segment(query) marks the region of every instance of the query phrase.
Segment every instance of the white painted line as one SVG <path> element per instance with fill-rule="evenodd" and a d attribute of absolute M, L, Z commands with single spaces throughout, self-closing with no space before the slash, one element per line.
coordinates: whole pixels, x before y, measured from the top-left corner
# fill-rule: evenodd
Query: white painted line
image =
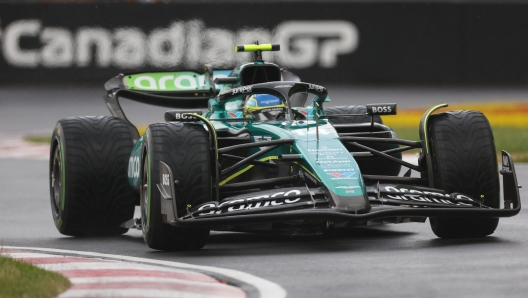
<path fill-rule="evenodd" d="M 3 255 L 10 256 L 8 257 L 20 259 L 29 258 L 52 258 L 57 257 L 56 255 L 44 254 L 35 253 L 15 252 L 2 252 L 0 249 L 0 253 Z"/>
<path fill-rule="evenodd" d="M 188 280 L 182 280 L 171 278 L 158 277 L 140 276 L 106 276 L 104 277 L 85 277 L 69 278 L 72 284 L 78 285 L 87 284 L 99 284 L 122 283 L 128 283 L 132 284 L 137 283 L 144 283 L 151 282 L 171 284 L 183 284 L 191 286 L 208 287 L 215 288 L 234 287 L 232 286 L 217 282 L 214 283 Z"/>
<path fill-rule="evenodd" d="M 119 289 L 117 292 L 116 289 L 104 289 L 74 290 L 76 289 L 69 290 L 58 296 L 60 298 L 92 297 L 139 297 L 172 298 L 176 297 L 181 298 L 203 298 L 222 297 L 226 297 L 225 295 L 221 295 L 203 294 L 197 293 L 168 290 L 144 289 L 138 289 L 131 287 L 133 288 L 123 289 Z"/>
<path fill-rule="evenodd" d="M 219 283 L 206 283 L 195 281 L 186 280 L 184 281 L 172 278 L 157 277 L 143 276 L 109 276 L 107 277 L 80 277 L 68 278 L 73 284 L 96 283 L 105 283 L 128 282 L 134 283 L 145 282 L 153 282 L 176 283 L 183 283 L 191 285 L 198 285 L 202 286 L 205 284 L 212 287 L 222 287 L 226 285 Z"/>
<path fill-rule="evenodd" d="M 77 270 L 95 270 L 93 269 L 101 270 L 124 269 L 136 270 L 151 271 L 153 270 L 161 272 L 169 272 L 180 273 L 188 275 L 192 275 L 201 276 L 201 274 L 193 272 L 186 270 L 182 270 L 171 268 L 133 263 L 123 262 L 72 262 L 70 263 L 44 264 L 36 264 L 36 266 L 46 270 L 56 271 Z"/>
<path fill-rule="evenodd" d="M 260 294 L 260 298 L 282 298 L 286 297 L 287 293 L 280 285 L 256 276 L 243 272 L 235 270 L 208 266 L 204 266 L 188 264 L 178 262 L 155 260 L 143 258 L 117 255 L 67 250 L 46 248 L 21 247 L 9 246 L 4 246 L 5 249 L 13 249 L 48 252 L 63 254 L 68 254 L 99 258 L 104 258 L 150 264 L 161 265 L 174 268 L 197 270 L 224 275 L 225 276 L 245 283 L 255 287 Z"/>

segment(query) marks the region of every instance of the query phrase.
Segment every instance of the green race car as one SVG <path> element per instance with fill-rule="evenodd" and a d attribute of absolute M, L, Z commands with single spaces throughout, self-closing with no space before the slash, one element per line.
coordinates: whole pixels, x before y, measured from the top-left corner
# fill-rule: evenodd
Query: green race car
<path fill-rule="evenodd" d="M 400 140 L 394 131 L 383 124 L 380 116 L 397 114 L 396 104 L 370 104 L 365 106 L 323 107 L 329 99 L 326 87 L 300 81 L 294 74 L 262 59 L 262 51 L 279 51 L 279 44 L 235 46 L 235 51 L 254 52 L 255 62 L 241 65 L 232 70 L 214 70 L 207 64 L 203 73 L 188 71 L 127 74 L 114 77 L 105 84 L 107 94 L 104 99 L 113 117 L 75 117 L 59 120 L 53 133 L 50 155 L 50 187 L 52 212 L 56 227 L 62 234 L 75 236 L 121 234 L 132 228 L 141 229 L 148 247 L 163 250 L 201 249 L 206 243 L 210 230 L 235 231 L 265 231 L 293 235 L 330 233 L 337 228 L 384 223 L 425 222 L 428 217 L 434 233 L 440 237 L 484 237 L 495 232 L 499 217 L 515 216 L 520 210 L 520 199 L 514 165 L 510 154 L 502 151 L 503 199 L 502 208 L 496 155 L 492 131 L 485 115 L 475 111 L 433 112 L 448 105 L 438 105 L 425 112 L 419 124 L 420 141 Z M 149 125 L 142 137 L 126 117 L 118 101 L 122 98 L 170 108 L 164 115 L 165 121 Z M 402 152 L 420 149 L 418 164 L 402 161 Z M 141 219 L 132 218 L 137 204 L 141 210 Z"/>

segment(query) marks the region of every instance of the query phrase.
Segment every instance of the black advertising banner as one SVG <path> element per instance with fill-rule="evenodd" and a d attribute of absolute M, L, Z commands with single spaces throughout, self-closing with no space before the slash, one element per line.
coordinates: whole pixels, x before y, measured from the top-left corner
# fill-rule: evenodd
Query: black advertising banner
<path fill-rule="evenodd" d="M 316 83 L 369 83 L 440 84 L 493 83 L 523 84 L 528 82 L 528 5 L 510 4 L 396 3 L 341 2 L 333 3 L 273 3 L 132 4 L 128 3 L 102 4 L 0 4 L 0 83 L 42 82 L 47 83 L 103 82 L 119 73 L 159 70 L 202 70 L 205 63 L 211 63 L 216 68 L 229 68 L 252 59 L 251 53 L 235 53 L 232 46 L 256 42 L 281 44 L 281 52 L 265 53 L 264 60 L 277 63 L 299 75 L 305 81 Z"/>

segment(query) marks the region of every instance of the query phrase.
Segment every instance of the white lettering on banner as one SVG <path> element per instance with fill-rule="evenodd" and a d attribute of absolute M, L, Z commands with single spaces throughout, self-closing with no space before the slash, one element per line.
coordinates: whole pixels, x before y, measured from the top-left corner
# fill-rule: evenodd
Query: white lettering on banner
<path fill-rule="evenodd" d="M 202 20 L 179 21 L 147 32 L 135 27 L 123 27 L 112 30 L 99 27 L 82 27 L 74 31 L 60 27 L 47 27 L 38 19 L 23 19 L 8 23 L 0 36 L 4 59 L 13 67 L 30 68 L 43 67 L 52 68 L 85 67 L 92 65 L 103 68 L 112 66 L 123 69 L 130 69 L 148 66 L 160 68 L 178 67 L 193 68 L 200 67 L 205 63 L 211 63 L 216 68 L 226 68 L 250 61 L 253 57 L 252 53 L 234 53 L 232 46 L 236 44 L 247 44 L 258 40 L 262 43 L 281 43 L 281 52 L 263 52 L 263 59 L 270 62 L 277 61 L 281 66 L 300 69 L 317 65 L 323 68 L 332 68 L 337 66 L 339 56 L 352 53 L 357 49 L 359 42 L 358 28 L 351 22 L 342 20 L 316 21 L 285 21 L 272 30 L 264 28 L 245 28 L 235 31 L 218 28 L 207 28 Z M 41 46 L 35 49 L 22 47 L 20 41 L 25 38 L 33 38 L 40 41 Z"/>
<path fill-rule="evenodd" d="M 14 66 L 23 67 L 34 68 L 38 66 L 40 62 L 40 54 L 38 50 L 20 49 L 20 39 L 23 37 L 33 37 L 38 36 L 41 30 L 41 22 L 38 20 L 19 20 L 9 24 L 6 28 L 2 36 L 2 45 L 4 57 L 8 63 Z"/>
<path fill-rule="evenodd" d="M 162 68 L 174 67 L 179 65 L 182 63 L 184 51 L 184 43 L 182 41 L 185 37 L 185 30 L 183 22 L 174 22 L 167 28 L 158 28 L 152 31 L 147 40 L 147 47 L 149 55 L 149 62 L 152 66 Z"/>
<path fill-rule="evenodd" d="M 77 66 L 82 67 L 86 67 L 90 65 L 92 57 L 91 49 L 94 48 L 95 65 L 98 67 L 107 67 L 111 65 L 112 59 L 112 36 L 108 30 L 101 28 L 96 28 L 84 27 L 79 29 L 76 36 L 76 56 L 75 58 Z"/>
<path fill-rule="evenodd" d="M 309 67 L 318 62 L 320 67 L 327 68 L 331 68 L 337 66 L 337 56 L 339 55 L 352 53 L 358 47 L 359 35 L 357 27 L 349 21 L 337 20 L 331 21 L 289 21 L 279 24 L 275 30 L 275 41 L 282 45 L 281 50 L 278 54 L 281 65 L 286 67 L 301 68 Z M 326 40 L 319 42 L 319 38 L 326 38 Z"/>
<path fill-rule="evenodd" d="M 114 39 L 118 42 L 113 53 L 113 64 L 118 67 L 123 68 L 137 68 L 144 65 L 146 56 L 145 42 L 146 38 L 145 34 L 139 28 L 117 28 L 114 33 Z"/>

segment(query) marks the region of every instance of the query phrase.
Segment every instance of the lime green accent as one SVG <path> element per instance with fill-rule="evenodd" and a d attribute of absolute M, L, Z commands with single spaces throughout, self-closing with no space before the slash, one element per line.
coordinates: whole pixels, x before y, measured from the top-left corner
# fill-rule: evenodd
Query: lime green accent
<path fill-rule="evenodd" d="M 59 217 L 57 221 L 56 226 L 60 228 L 62 226 L 63 222 L 61 217 Z"/>
<path fill-rule="evenodd" d="M 429 154 L 429 147 L 427 135 L 427 123 L 430 115 L 435 111 L 441 108 L 449 106 L 446 104 L 440 104 L 436 106 L 435 106 L 429 110 L 427 114 L 425 116 L 424 124 L 423 130 L 424 128 L 424 136 L 425 140 L 426 154 Z"/>
<path fill-rule="evenodd" d="M 242 174 L 246 172 L 253 167 L 253 165 L 249 165 L 243 169 L 233 174 L 222 181 L 221 181 L 219 185 L 221 186 L 225 184 L 231 180 Z M 261 161 L 267 161 L 273 159 L 278 159 L 278 156 L 268 156 L 258 160 Z"/>
<path fill-rule="evenodd" d="M 127 88 L 131 90 L 154 91 L 208 91 L 210 87 L 209 82 L 205 79 L 205 75 L 190 71 L 183 71 L 179 72 L 151 72 L 127 75 L 123 78 L 123 82 Z M 213 72 L 213 77 L 227 77 L 231 71 L 229 70 L 217 70 Z M 221 85 L 216 86 L 212 86 L 218 89 Z"/>
<path fill-rule="evenodd" d="M 235 52 L 247 52 L 264 51 L 272 51 L 272 44 L 262 44 L 258 45 L 252 44 L 248 44 L 250 45 L 236 46 L 234 48 Z"/>
<path fill-rule="evenodd" d="M 170 91 L 193 90 L 199 91 L 204 90 L 208 90 L 209 86 L 208 82 L 205 81 L 204 76 L 194 72 L 168 72 L 164 73 L 144 73 L 125 76 L 124 81 L 127 87 L 132 90 Z"/>
<path fill-rule="evenodd" d="M 62 200 L 61 209 L 63 210 L 65 209 L 66 191 L 66 177 L 65 160 L 64 147 L 62 141 L 59 141 L 59 143 L 61 154 L 61 167 L 62 175 L 61 179 L 62 187 Z"/>
<path fill-rule="evenodd" d="M 304 166 L 301 164 L 297 162 L 293 162 L 299 166 L 308 173 L 315 179 L 320 182 L 320 179 L 315 175 L 308 169 Z"/>

